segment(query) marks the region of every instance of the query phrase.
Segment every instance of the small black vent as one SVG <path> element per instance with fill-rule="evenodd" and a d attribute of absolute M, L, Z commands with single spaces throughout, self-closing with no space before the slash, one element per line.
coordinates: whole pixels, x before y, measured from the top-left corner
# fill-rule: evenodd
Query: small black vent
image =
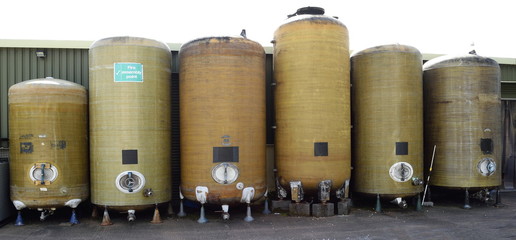
<path fill-rule="evenodd" d="M 126 165 L 127 164 L 138 164 L 138 154 L 137 150 L 122 150 L 122 164 Z"/>
<path fill-rule="evenodd" d="M 493 143 L 492 139 L 483 139 L 482 137 L 480 144 L 481 150 L 483 153 L 484 154 L 492 154 L 493 150 Z"/>
<path fill-rule="evenodd" d="M 314 145 L 314 156 L 328 156 L 328 142 L 315 142 Z"/>
<path fill-rule="evenodd" d="M 408 142 L 396 142 L 396 155 L 408 155 Z"/>
<path fill-rule="evenodd" d="M 213 162 L 239 162 L 239 147 L 213 147 Z"/>

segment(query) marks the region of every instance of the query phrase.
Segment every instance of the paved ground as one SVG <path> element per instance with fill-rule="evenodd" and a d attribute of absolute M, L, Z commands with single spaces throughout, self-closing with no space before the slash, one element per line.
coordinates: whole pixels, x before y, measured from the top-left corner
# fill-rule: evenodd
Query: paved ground
<path fill-rule="evenodd" d="M 0 239 L 65 239 L 69 240 L 92 239 L 211 239 L 365 239 L 516 239 L 516 192 L 503 192 L 501 195 L 504 207 L 495 207 L 471 200 L 472 210 L 462 210 L 462 195 L 443 195 L 432 198 L 437 206 L 424 208 L 420 213 L 410 209 L 399 209 L 385 202 L 382 214 L 373 212 L 374 202 L 356 203 L 350 215 L 323 218 L 301 217 L 293 217 L 283 213 L 263 215 L 259 206 L 253 208 L 255 221 L 250 223 L 243 221 L 245 209 L 231 209 L 232 219 L 226 222 L 219 218 L 219 214 L 211 210 L 207 211 L 208 224 L 197 224 L 198 212 L 194 209 L 187 209 L 189 215 L 183 219 L 163 217 L 164 223 L 151 225 L 152 211 L 138 214 L 136 222 L 128 223 L 122 214 L 111 214 L 114 225 L 108 226 L 100 226 L 100 219 L 89 218 L 88 208 L 79 212 L 80 224 L 72 226 L 66 223 L 70 209 L 62 209 L 44 222 L 39 222 L 37 213 L 24 212 L 26 226 L 14 226 L 13 218 L 0 228 Z"/>

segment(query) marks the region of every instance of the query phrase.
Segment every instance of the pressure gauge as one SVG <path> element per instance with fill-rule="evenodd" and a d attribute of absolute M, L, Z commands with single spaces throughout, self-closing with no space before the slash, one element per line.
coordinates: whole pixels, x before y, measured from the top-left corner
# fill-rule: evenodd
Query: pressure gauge
<path fill-rule="evenodd" d="M 239 173 L 238 167 L 233 164 L 224 162 L 217 165 L 212 168 L 212 177 L 217 183 L 222 184 L 230 184 L 237 180 Z"/>

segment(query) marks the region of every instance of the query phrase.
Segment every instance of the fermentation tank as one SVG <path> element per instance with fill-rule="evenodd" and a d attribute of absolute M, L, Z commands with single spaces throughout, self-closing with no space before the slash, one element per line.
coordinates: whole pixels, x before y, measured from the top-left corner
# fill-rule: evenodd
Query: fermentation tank
<path fill-rule="evenodd" d="M 43 220 L 57 208 L 67 206 L 74 209 L 89 196 L 88 155 L 88 145 L 87 124 L 88 120 L 87 97 L 86 89 L 82 86 L 65 80 L 49 78 L 28 80 L 14 85 L 9 89 L 9 112 L 10 178 L 11 199 L 17 210 L 21 210 L 25 208 L 41 210 L 41 220 Z M 20 213 L 16 225 L 23 225 Z M 71 222 L 77 223 L 73 210 Z"/>
<path fill-rule="evenodd" d="M 182 46 L 179 53 L 180 65 L 181 178 L 181 193 L 185 198 L 205 204 L 223 204 L 223 217 L 228 218 L 228 206 L 240 203 L 249 203 L 262 197 L 266 191 L 265 163 L 265 52 L 261 45 L 248 39 L 239 37 L 207 37 L 190 41 Z M 199 222 L 205 222 L 202 207 Z M 252 220 L 249 212 L 246 220 Z"/>
<path fill-rule="evenodd" d="M 500 68 L 497 62 L 492 59 L 471 54 L 462 56 L 444 56 L 431 60 L 424 64 L 425 139 L 425 162 L 427 170 L 431 162 L 432 148 L 436 146 L 435 157 L 429 185 L 448 188 L 465 190 L 466 195 L 465 200 L 468 200 L 468 191 L 475 191 L 495 188 L 501 184 L 501 129 Z M 465 207 L 469 208 L 469 202 L 465 201 Z"/>
<path fill-rule="evenodd" d="M 418 195 L 422 191 L 423 175 L 423 104 L 422 71 L 422 56 L 416 48 L 404 45 L 395 44 L 372 47 L 355 53 L 351 58 L 352 104 L 353 128 L 353 177 L 352 184 L 354 192 L 386 198 L 394 199 Z M 398 203 L 402 206 L 406 207 L 406 201 L 399 199 Z"/>
<path fill-rule="evenodd" d="M 170 108 L 171 52 L 166 44 L 150 39 L 134 37 L 112 37 L 99 40 L 92 44 L 89 51 L 90 63 L 89 69 L 90 81 L 90 144 L 91 166 L 91 200 L 94 205 L 106 207 L 105 214 L 108 208 L 127 212 L 129 222 L 135 219 L 135 211 L 170 201 L 171 197 L 171 112 Z"/>
<path fill-rule="evenodd" d="M 329 193 L 342 189 L 338 192 L 347 192 L 350 176 L 350 90 L 348 30 L 345 25 L 335 18 L 323 15 L 324 9 L 316 7 L 307 7 L 299 9 L 285 21 L 274 33 L 274 77 L 276 82 L 275 97 L 276 128 L 275 135 L 275 156 L 278 187 L 290 190 L 294 202 L 302 202 L 306 193 L 311 198 L 318 194 L 321 202 L 329 201 Z M 278 193 L 287 192 L 279 188 Z"/>

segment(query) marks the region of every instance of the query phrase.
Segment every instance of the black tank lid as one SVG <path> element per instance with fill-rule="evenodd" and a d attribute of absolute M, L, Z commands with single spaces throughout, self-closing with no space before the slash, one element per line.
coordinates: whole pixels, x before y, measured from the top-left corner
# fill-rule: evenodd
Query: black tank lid
<path fill-rule="evenodd" d="M 308 14 L 313 15 L 322 15 L 326 12 L 325 11 L 323 8 L 319 7 L 313 7 L 309 6 L 307 7 L 299 8 L 294 14 L 288 15 L 289 18 L 298 15 L 304 15 Z"/>

